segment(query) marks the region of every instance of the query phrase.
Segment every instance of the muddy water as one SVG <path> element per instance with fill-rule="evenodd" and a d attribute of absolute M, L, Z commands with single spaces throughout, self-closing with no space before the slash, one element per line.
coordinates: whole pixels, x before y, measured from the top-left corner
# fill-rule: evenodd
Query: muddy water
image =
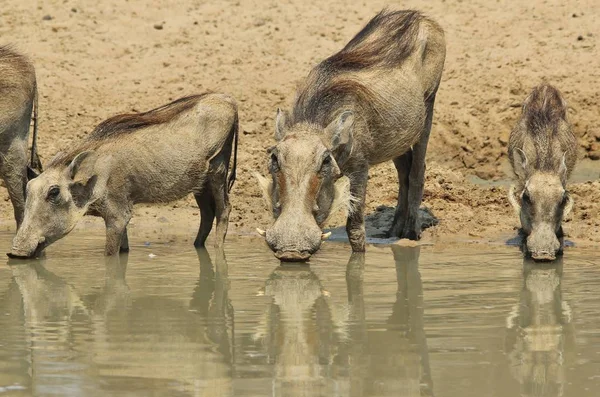
<path fill-rule="evenodd" d="M 347 245 L 329 243 L 310 266 L 280 266 L 258 240 L 244 239 L 231 242 L 224 253 L 197 251 L 188 246 L 133 246 L 131 254 L 107 261 L 102 256 L 102 237 L 79 235 L 49 249 L 47 259 L 0 266 L 0 395 L 108 396 L 128 395 L 211 396 L 421 396 L 597 396 L 600 392 L 600 264 L 595 253 L 570 249 L 561 264 L 539 267 L 523 261 L 515 247 L 441 249 L 433 247 L 411 248 L 371 247 L 366 256 L 350 255 Z M 0 246 L 9 247 L 10 236 L 0 236 Z"/>

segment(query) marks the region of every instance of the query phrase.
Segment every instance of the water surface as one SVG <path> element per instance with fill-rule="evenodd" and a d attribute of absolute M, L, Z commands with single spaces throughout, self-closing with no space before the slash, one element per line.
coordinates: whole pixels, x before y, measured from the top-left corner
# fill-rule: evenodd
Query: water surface
<path fill-rule="evenodd" d="M 198 251 L 187 245 L 133 246 L 130 254 L 107 260 L 102 255 L 102 236 L 78 234 L 49 249 L 45 259 L 0 265 L 0 395 L 119 396 L 434 396 L 461 397 L 565 396 L 582 397 L 600 395 L 600 265 L 595 252 L 569 249 L 562 261 L 542 267 L 525 261 L 515 247 L 458 247 L 454 249 L 387 247 L 370 247 L 367 255 L 351 255 L 347 244 L 328 243 L 309 265 L 281 266 L 259 240 L 231 238 L 224 253 Z M 0 246 L 10 247 L 10 236 L 2 235 Z"/>

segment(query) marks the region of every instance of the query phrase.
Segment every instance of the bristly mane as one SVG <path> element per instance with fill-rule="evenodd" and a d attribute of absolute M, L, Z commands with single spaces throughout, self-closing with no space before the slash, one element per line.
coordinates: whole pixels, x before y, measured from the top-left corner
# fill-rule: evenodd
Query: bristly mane
<path fill-rule="evenodd" d="M 78 145 L 73 150 L 59 155 L 50 162 L 49 167 L 67 165 L 80 153 L 90 150 L 95 150 L 106 140 L 134 132 L 143 128 L 168 122 L 172 120 L 180 114 L 192 108 L 198 103 L 200 99 L 211 93 L 209 92 L 198 95 L 190 96 L 178 99 L 168 104 L 143 113 L 135 114 L 124 114 L 115 116 L 102 122 Z"/>
<path fill-rule="evenodd" d="M 559 91 L 554 87 L 548 84 L 543 84 L 534 88 L 527 101 L 524 111 L 528 130 L 535 134 L 544 134 L 548 129 L 554 136 L 557 132 L 557 129 L 560 121 L 566 119 L 566 105 L 563 100 Z"/>
<path fill-rule="evenodd" d="M 349 70 L 362 69 L 375 66 L 394 67 L 398 65 L 413 52 L 419 29 L 419 23 L 424 17 L 420 12 L 411 10 L 399 11 L 391 11 L 384 9 L 373 18 L 341 51 L 326 59 L 318 66 L 336 70 Z"/>
<path fill-rule="evenodd" d="M 0 45 L 0 59 L 9 59 L 22 60 L 26 62 L 27 62 L 27 57 L 24 55 L 15 50 L 13 45 L 7 44 L 3 45 Z"/>
<path fill-rule="evenodd" d="M 137 114 L 123 114 L 112 117 L 100 123 L 87 138 L 89 140 L 101 140 L 120 135 L 130 133 L 149 126 L 165 123 L 171 120 L 180 114 L 194 107 L 201 98 L 208 94 L 207 93 L 190 96 L 178 99 L 168 104 L 146 112 Z"/>
<path fill-rule="evenodd" d="M 293 123 L 308 122 L 324 126 L 333 112 L 345 101 L 350 101 L 361 106 L 367 106 L 373 111 L 377 112 L 380 96 L 360 82 L 344 73 L 373 68 L 391 68 L 399 66 L 414 50 L 419 34 L 421 21 L 426 19 L 419 11 L 391 11 L 384 9 L 371 20 L 342 50 L 323 61 L 312 70 L 303 86 L 299 90 L 293 109 L 292 116 Z"/>

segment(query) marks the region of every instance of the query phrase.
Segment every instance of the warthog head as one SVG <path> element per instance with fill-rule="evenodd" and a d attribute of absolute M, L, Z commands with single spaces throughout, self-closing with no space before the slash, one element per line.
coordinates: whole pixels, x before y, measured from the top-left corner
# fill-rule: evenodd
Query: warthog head
<path fill-rule="evenodd" d="M 256 174 L 269 208 L 272 212 L 275 219 L 273 226 L 266 231 L 259 230 L 276 257 L 283 261 L 305 261 L 320 248 L 321 242 L 330 235 L 322 233 L 322 228 L 329 216 L 341 208 L 350 208 L 351 200 L 349 179 L 343 176 L 339 166 L 349 158 L 352 148 L 352 131 L 354 120 L 352 112 L 348 111 L 343 112 L 325 128 L 305 123 L 290 125 L 284 112 L 278 110 L 275 136 L 278 143 L 268 150 L 269 159 L 268 166 L 271 178 L 265 178 Z"/>
<path fill-rule="evenodd" d="M 516 160 L 515 172 L 520 180 L 525 182 L 511 187 L 509 193 L 509 200 L 519 214 L 523 231 L 527 235 L 526 246 L 526 252 L 535 260 L 554 260 L 556 256 L 562 249 L 562 230 L 561 226 L 562 220 L 572 209 L 573 201 L 566 189 L 567 169 L 564 158 L 558 168 L 558 172 L 533 170 L 529 165 L 526 153 L 517 148 L 513 155 Z"/>
<path fill-rule="evenodd" d="M 93 171 L 98 156 L 92 152 L 84 152 L 79 154 L 69 163 L 51 167 L 28 183 L 24 220 L 15 237 L 9 257 L 18 258 L 24 258 L 36 256 L 42 252 L 44 248 L 68 234 L 85 214 L 90 204 L 93 200 L 94 192 L 98 185 L 98 175 Z"/>

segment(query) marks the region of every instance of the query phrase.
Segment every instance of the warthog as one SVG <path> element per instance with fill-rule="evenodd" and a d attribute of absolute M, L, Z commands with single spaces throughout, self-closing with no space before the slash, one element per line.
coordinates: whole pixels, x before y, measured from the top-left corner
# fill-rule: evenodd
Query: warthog
<path fill-rule="evenodd" d="M 535 88 L 525 101 L 520 119 L 511 133 L 509 141 L 509 158 L 517 179 L 516 184 L 511 187 L 509 193 L 509 200 L 519 213 L 523 232 L 526 237 L 524 249 L 535 260 L 554 260 L 557 254 L 562 251 L 563 243 L 562 219 L 572 210 L 573 202 L 566 188 L 567 181 L 576 163 L 577 142 L 567 117 L 567 106 L 559 91 L 550 85 L 544 84 Z"/>
<path fill-rule="evenodd" d="M 71 231 L 84 214 L 103 217 L 106 225 L 106 256 L 128 250 L 127 225 L 132 215 L 133 205 L 139 203 L 171 202 L 193 193 L 200 209 L 201 219 L 199 231 L 194 244 L 198 247 L 203 247 L 216 215 L 217 220 L 216 241 L 220 247 L 225 239 L 230 209 L 228 194 L 235 179 L 238 123 L 236 102 L 228 96 L 220 94 L 205 94 L 182 98 L 146 113 L 118 115 L 99 124 L 87 138 L 68 153 L 59 153 L 42 174 L 28 183 L 24 223 L 13 240 L 10 257 L 31 257 Z M 233 170 L 228 178 L 229 164 L 235 140 Z"/>
<path fill-rule="evenodd" d="M 33 142 L 30 167 L 37 170 L 41 170 L 41 165 L 36 153 L 37 125 L 37 90 L 35 70 L 30 61 L 24 56 L 13 50 L 8 46 L 0 46 L 0 175 L 6 186 L 13 206 L 16 223 L 18 229 L 23 221 L 25 206 L 25 189 L 28 179 L 28 170 L 27 149 L 30 125 L 33 112 Z"/>
<path fill-rule="evenodd" d="M 258 176 L 276 221 L 264 234 L 269 246 L 280 260 L 307 260 L 321 245 L 323 225 L 335 206 L 336 198 L 350 198 L 353 205 L 348 215 L 346 228 L 353 251 L 362 252 L 365 248 L 364 206 L 369 167 L 392 159 L 398 171 L 400 189 L 396 211 L 390 234 L 404 238 L 419 239 L 421 230 L 418 212 L 423 195 L 426 150 L 432 122 L 434 103 L 445 59 L 445 42 L 443 30 L 439 25 L 416 11 L 383 11 L 377 15 L 339 52 L 323 61 L 313 69 L 298 92 L 291 113 L 278 110 L 275 129 L 276 145 L 268 150 L 271 179 Z M 349 177 L 350 195 L 340 194 L 344 185 L 342 176 Z"/>

